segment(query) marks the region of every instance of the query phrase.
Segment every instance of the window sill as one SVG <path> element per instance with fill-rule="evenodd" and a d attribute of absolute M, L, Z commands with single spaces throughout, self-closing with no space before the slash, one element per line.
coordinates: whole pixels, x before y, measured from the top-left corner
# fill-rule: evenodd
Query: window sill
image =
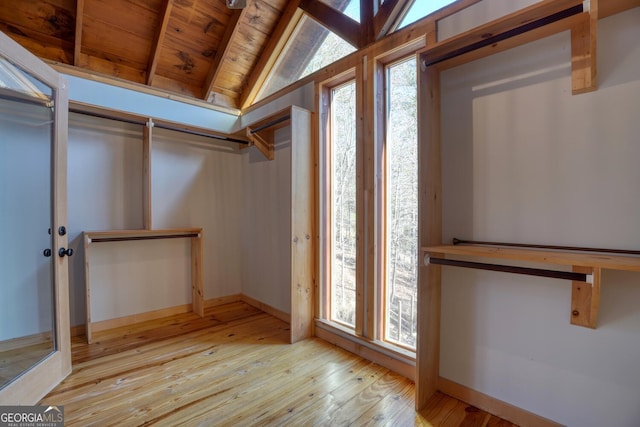
<path fill-rule="evenodd" d="M 371 340 L 357 335 L 351 330 L 335 323 L 320 319 L 316 319 L 316 336 L 371 361 L 379 364 L 411 380 L 415 380 L 415 352 L 410 351 L 381 341 Z"/>

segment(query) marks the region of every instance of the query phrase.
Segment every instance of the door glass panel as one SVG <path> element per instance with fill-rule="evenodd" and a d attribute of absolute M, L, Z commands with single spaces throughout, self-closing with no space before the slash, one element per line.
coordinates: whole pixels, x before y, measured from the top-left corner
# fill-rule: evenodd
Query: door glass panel
<path fill-rule="evenodd" d="M 53 254 L 52 217 L 52 154 L 54 123 L 53 90 L 0 56 L 0 233 L 2 244 L 0 248 L 0 354 L 0 388 L 5 386 L 55 351 L 54 292 L 53 259 L 58 255 Z"/>

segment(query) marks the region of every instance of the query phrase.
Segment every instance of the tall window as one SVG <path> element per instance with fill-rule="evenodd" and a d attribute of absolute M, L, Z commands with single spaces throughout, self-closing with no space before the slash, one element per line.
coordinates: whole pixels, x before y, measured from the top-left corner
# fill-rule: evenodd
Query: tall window
<path fill-rule="evenodd" d="M 386 216 L 385 235 L 385 256 L 386 262 L 385 299 L 384 340 L 415 349 L 417 305 L 418 228 L 417 107 L 417 84 L 416 59 L 413 57 L 386 67 L 386 119 L 385 212 Z"/>
<path fill-rule="evenodd" d="M 352 81 L 331 90 L 330 139 L 329 143 L 330 157 L 330 239 L 330 284 L 331 288 L 330 311 L 331 320 L 351 327 L 355 327 L 356 299 L 356 110 L 355 82 Z"/>
<path fill-rule="evenodd" d="M 320 158 L 321 218 L 320 224 L 321 246 L 321 280 L 323 287 L 320 316 L 329 322 L 320 322 L 320 327 L 330 331 L 334 327 L 352 329 L 353 336 L 365 338 L 375 345 L 376 341 L 402 348 L 401 352 L 415 350 L 417 317 L 418 235 L 418 119 L 417 56 L 401 57 L 395 52 L 372 62 L 374 67 L 368 69 L 375 78 L 367 80 L 367 67 L 360 67 L 340 76 L 322 86 L 320 95 L 322 154 Z M 375 111 L 380 117 L 370 118 L 363 123 L 359 109 L 362 104 L 365 111 Z M 371 97 L 365 87 L 373 81 L 375 96 Z M 368 98 L 383 105 L 367 106 Z"/>

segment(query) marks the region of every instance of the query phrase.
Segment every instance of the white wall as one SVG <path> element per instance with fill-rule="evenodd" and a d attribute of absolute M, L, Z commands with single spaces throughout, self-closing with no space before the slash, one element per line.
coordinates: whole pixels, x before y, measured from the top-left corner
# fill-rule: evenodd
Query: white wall
<path fill-rule="evenodd" d="M 239 236 L 244 225 L 241 214 L 243 195 L 242 158 L 234 144 L 218 143 L 211 138 L 196 137 L 169 131 L 155 130 L 152 159 L 153 223 L 154 228 L 190 227 L 203 227 L 204 259 L 204 292 L 206 300 L 241 293 L 241 245 Z"/>
<path fill-rule="evenodd" d="M 639 145 L 640 125 L 640 7 L 599 22 L 598 49 L 599 90 L 585 95 L 571 96 L 569 33 L 564 33 L 442 73 L 443 210 L 443 241 L 456 237 L 470 239 L 640 249 Z M 444 267 L 443 272 L 441 376 L 569 426 L 637 426 L 640 419 L 640 311 L 640 274 L 612 271 L 604 271 L 598 329 L 592 330 L 570 325 L 571 282 Z"/>
<path fill-rule="evenodd" d="M 154 129 L 152 156 L 153 228 L 204 227 L 204 291 L 206 299 L 240 293 L 239 216 L 242 190 L 241 156 L 226 143 L 217 144 L 210 138 L 190 136 L 176 132 Z M 70 260 L 71 325 L 83 324 L 85 320 L 84 254 L 81 231 L 142 228 L 142 126 L 72 114 L 70 122 L 68 160 L 68 184 L 69 240 L 76 253 Z M 93 243 L 91 247 L 92 321 L 99 321 L 189 303 L 191 299 L 190 280 L 190 246 L 184 238 L 135 242 Z"/>
<path fill-rule="evenodd" d="M 249 148 L 243 155 L 244 181 L 242 214 L 243 226 L 241 235 L 243 264 L 242 273 L 242 291 L 246 295 L 287 313 L 291 312 L 291 167 L 291 153 L 290 128 L 286 127 L 276 131 L 276 148 L 274 160 L 269 161 L 254 147 Z"/>
<path fill-rule="evenodd" d="M 69 246 L 76 252 L 69 260 L 69 282 L 71 314 L 71 325 L 84 324 L 86 315 L 85 307 L 84 254 L 82 232 L 118 229 L 138 229 L 143 227 L 142 212 L 142 130 L 140 126 L 108 120 L 97 119 L 71 113 L 69 120 L 68 156 L 68 218 Z M 92 284 L 98 293 L 102 292 L 102 287 L 109 286 L 108 271 L 105 278 L 96 277 Z M 104 319 L 107 315 L 98 311 L 94 320 Z M 106 249 L 95 244 L 91 247 L 98 251 Z M 93 261 L 102 262 L 99 257 L 94 257 Z"/>

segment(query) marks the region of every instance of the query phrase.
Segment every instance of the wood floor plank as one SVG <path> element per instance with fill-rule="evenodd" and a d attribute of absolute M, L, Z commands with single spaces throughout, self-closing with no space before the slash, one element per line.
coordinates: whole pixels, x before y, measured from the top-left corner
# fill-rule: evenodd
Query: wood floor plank
<path fill-rule="evenodd" d="M 512 423 L 508 421 L 495 416 L 491 415 L 487 424 L 486 427 L 518 427 L 517 425 Z"/>
<path fill-rule="evenodd" d="M 127 374 L 114 377 L 95 386 L 91 386 L 92 396 L 82 398 L 82 394 L 78 395 L 85 404 L 90 404 L 95 412 L 80 420 L 80 424 L 86 423 L 88 419 L 107 422 L 133 421 L 139 417 L 148 418 L 162 416 L 178 407 L 187 406 L 193 401 L 212 392 L 219 393 L 217 389 L 221 387 L 233 387 L 233 380 L 239 379 L 238 375 L 230 375 L 230 371 L 236 374 L 250 368 L 252 363 L 252 348 L 260 352 L 263 357 L 269 357 L 269 343 L 265 344 L 249 344 L 243 333 L 231 334 L 216 352 L 204 348 L 187 358 L 176 359 L 172 357 L 160 365 L 142 368 L 134 371 L 127 369 Z M 289 333 L 280 335 L 273 345 L 285 347 Z M 123 417 L 110 415 L 107 419 L 102 419 L 98 413 L 108 414 L 113 411 Z M 255 342 L 264 335 L 261 330 L 254 338 Z M 134 413 L 127 414 L 127 408 Z M 283 353 L 276 348 L 275 352 Z M 245 338 L 237 340 L 237 336 Z M 76 390 L 81 393 L 85 390 Z"/>
<path fill-rule="evenodd" d="M 315 337 L 288 345 L 290 332 L 287 324 L 242 302 L 207 308 L 203 319 L 190 312 L 97 333 L 95 342 L 87 345 L 80 336 L 72 340 L 73 373 L 42 400 L 41 405 L 65 405 L 65 426 L 308 426 L 363 425 L 453 427 L 509 427 L 513 425 L 442 394 L 437 393 L 420 414 L 414 411 L 414 383 L 388 370 Z"/>
<path fill-rule="evenodd" d="M 87 383 L 103 382 L 112 378 L 125 375 L 129 372 L 139 369 L 160 366 L 170 361 L 190 356 L 200 351 L 217 352 L 221 347 L 226 353 L 234 348 L 225 345 L 247 338 L 246 333 L 238 329 L 238 325 L 221 329 L 201 330 L 160 342 L 153 342 L 139 348 L 126 350 L 119 353 L 109 354 L 99 358 L 76 364 L 73 369 L 74 374 L 66 380 L 51 393 L 59 393 L 69 389 L 76 389 Z M 246 325 L 247 330 L 259 336 L 258 340 L 263 340 L 268 337 L 275 336 L 284 344 L 281 336 L 287 333 L 283 328 L 278 329 L 279 322 L 271 317 L 264 315 L 256 325 L 250 324 Z M 241 345 L 237 350 L 242 351 Z M 222 353 L 218 357 L 223 357 Z"/>
<path fill-rule="evenodd" d="M 356 420 L 355 424 L 359 426 L 380 425 L 414 425 L 415 421 L 415 414 L 412 406 L 414 394 L 414 388 L 412 383 L 407 383 L 404 378 L 394 373 L 389 372 L 381 381 L 387 381 L 380 389 L 383 397 L 373 405 Z"/>
<path fill-rule="evenodd" d="M 291 391 L 303 386 L 301 380 L 310 375 L 323 375 L 325 370 L 322 361 L 336 351 L 327 346 L 319 352 L 315 343 L 311 341 L 304 341 L 293 345 L 287 353 L 271 360 L 264 360 L 258 368 L 251 371 L 247 370 L 241 373 L 247 383 L 242 387 L 237 387 L 211 399 L 199 402 L 197 407 L 191 407 L 189 413 L 189 419 L 185 419 L 183 415 L 175 414 L 163 421 L 163 425 L 181 425 L 194 423 L 206 425 L 214 421 L 222 425 L 257 425 L 257 419 L 262 414 L 269 411 L 272 404 L 281 401 L 291 394 Z M 273 387 L 278 384 L 286 384 L 286 387 Z M 311 348 L 316 350 L 312 354 L 308 354 Z M 292 360 L 298 360 L 297 364 L 292 364 Z M 251 401 L 251 406 L 245 403 Z"/>

